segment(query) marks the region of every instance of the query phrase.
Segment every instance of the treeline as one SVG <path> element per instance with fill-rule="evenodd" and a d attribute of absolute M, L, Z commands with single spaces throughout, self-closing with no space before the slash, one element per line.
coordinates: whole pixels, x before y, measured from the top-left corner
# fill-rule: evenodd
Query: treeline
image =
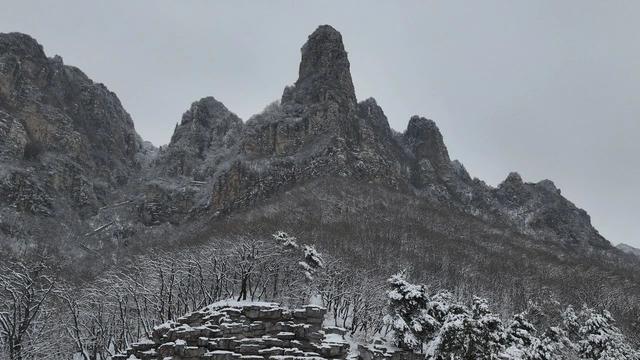
<path fill-rule="evenodd" d="M 90 282 L 71 283 L 60 277 L 42 261 L 29 264 L 12 263 L 0 265 L 0 359 L 20 360 L 69 358 L 73 353 L 87 360 L 105 359 L 125 349 L 133 342 L 151 335 L 154 326 L 219 300 L 233 298 L 238 300 L 277 301 L 289 306 L 297 306 L 312 301 L 326 306 L 333 323 L 360 337 L 369 338 L 376 335 L 393 337 L 399 345 L 430 355 L 434 359 L 450 359 L 443 354 L 456 354 L 457 358 L 482 359 L 474 349 L 482 342 L 475 336 L 486 333 L 470 324 L 484 324 L 495 344 L 490 346 L 489 359 L 510 354 L 513 359 L 548 359 L 525 356 L 527 349 L 541 346 L 554 349 L 553 354 L 580 354 L 577 347 L 585 336 L 599 336 L 600 329 L 626 345 L 608 313 L 585 309 L 575 313 L 575 326 L 536 332 L 536 328 L 555 329 L 552 323 L 563 318 L 561 314 L 549 314 L 554 309 L 530 304 L 526 316 L 521 314 L 508 321 L 490 312 L 485 301 L 475 300 L 469 307 L 453 299 L 470 298 L 441 292 L 429 293 L 426 286 L 412 285 L 402 278 L 394 277 L 390 289 L 384 271 L 358 266 L 339 258 L 320 253 L 314 248 L 283 232 L 277 232 L 270 238 L 240 237 L 172 252 L 155 252 L 142 256 L 135 256 Z M 519 345 L 512 338 L 528 330 L 527 338 Z M 586 330 L 587 322 L 601 327 L 590 333 Z M 572 340 L 551 343 L 557 337 Z M 518 320 L 521 328 L 510 330 Z M 586 359 L 606 359 L 606 357 L 582 357 Z M 437 282 L 432 288 L 442 288 Z"/>

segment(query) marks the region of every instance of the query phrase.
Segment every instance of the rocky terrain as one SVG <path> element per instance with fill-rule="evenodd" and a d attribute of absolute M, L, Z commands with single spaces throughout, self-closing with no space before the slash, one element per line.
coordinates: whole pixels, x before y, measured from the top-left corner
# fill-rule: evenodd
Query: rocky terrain
<path fill-rule="evenodd" d="M 350 74 L 350 66 L 340 33 L 325 24 L 312 33 L 303 48 L 298 81 L 284 90 L 281 100 L 244 122 L 213 97 L 207 97 L 193 103 L 177 126 L 169 144 L 158 151 L 140 139 L 129 116 L 113 93 L 89 79 L 79 69 L 65 65 L 60 57 L 47 58 L 41 46 L 27 35 L 13 33 L 0 35 L 0 124 L 2 167 L 0 186 L 3 216 L 0 225 L 3 237 L 17 241 L 27 237 L 37 244 L 45 237 L 38 230 L 52 225 L 58 230 L 46 234 L 68 238 L 70 233 L 84 234 L 108 223 L 103 241 L 146 232 L 146 228 L 168 223 L 176 226 L 199 218 L 222 215 L 246 208 L 305 182 L 324 177 L 342 177 L 409 194 L 440 206 L 459 209 L 490 223 L 505 224 L 533 238 L 550 239 L 583 250 L 611 248 L 610 244 L 591 226 L 589 216 L 563 197 L 550 180 L 526 184 L 517 173 L 512 173 L 495 189 L 471 177 L 460 162 L 451 160 L 435 122 L 419 116 L 412 116 L 404 133 L 392 131 L 382 108 L 371 98 L 358 103 Z M 99 210 L 126 202 L 126 209 L 110 217 L 100 217 Z M 142 178 L 132 186 L 129 180 Z M 34 223 L 26 228 L 20 223 Z"/>
<path fill-rule="evenodd" d="M 358 182 L 374 183 L 386 188 L 408 193 L 439 205 L 457 208 L 492 223 L 505 223 L 530 236 L 547 238 L 583 249 L 610 248 L 610 244 L 591 226 L 589 216 L 563 197 L 551 181 L 545 180 L 535 183 L 525 183 L 517 173 L 512 173 L 495 189 L 470 176 L 461 163 L 450 159 L 440 131 L 432 120 L 417 116 L 410 118 L 406 131 L 400 134 L 392 130 L 383 111 L 373 98 L 358 102 L 351 79 L 348 58 L 339 33 L 329 26 L 320 26 L 303 47 L 298 81 L 285 89 L 282 99 L 244 123 L 214 98 L 206 98 L 194 103 L 176 129 L 170 144 L 161 151 L 156 163 L 160 176 L 173 179 L 177 177 L 186 185 L 195 181 L 207 183 L 200 192 L 195 190 L 188 201 L 189 207 L 176 210 L 182 214 L 199 209 L 218 215 L 243 208 L 304 182 L 323 177 L 345 177 Z"/>
<path fill-rule="evenodd" d="M 639 249 L 623 243 L 616 245 L 616 248 L 626 253 L 631 254 L 636 256 L 640 256 L 640 249 Z"/>
<path fill-rule="evenodd" d="M 49 241 L 52 237 L 63 236 L 69 241 L 70 235 L 81 230 L 89 218 L 97 214 L 98 209 L 118 197 L 118 193 L 140 169 L 138 154 L 142 150 L 140 137 L 135 132 L 133 122 L 114 94 L 101 84 L 95 83 L 77 68 L 63 64 L 62 57 L 47 58 L 41 45 L 26 34 L 0 34 L 0 139 L 0 205 L 0 236 L 5 246 L 14 246 L 6 240 L 40 243 Z"/>

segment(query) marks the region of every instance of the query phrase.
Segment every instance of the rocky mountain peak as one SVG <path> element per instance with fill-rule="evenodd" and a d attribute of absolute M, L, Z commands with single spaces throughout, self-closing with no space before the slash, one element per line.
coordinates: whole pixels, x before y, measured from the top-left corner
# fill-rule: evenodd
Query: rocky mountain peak
<path fill-rule="evenodd" d="M 13 106 L 19 90 L 14 86 L 20 76 L 42 85 L 45 82 L 48 75 L 47 62 L 48 62 L 42 47 L 37 41 L 28 35 L 20 33 L 0 33 L 0 105 Z"/>
<path fill-rule="evenodd" d="M 299 69 L 299 77 L 294 86 L 285 90 L 283 97 L 283 103 L 311 104 L 329 101 L 334 101 L 345 107 L 355 107 L 356 97 L 350 71 L 350 64 L 343 43 L 341 34 L 335 29 L 328 25 L 322 25 L 317 28 L 308 38 L 301 50 L 302 57 Z"/>
<path fill-rule="evenodd" d="M 12 33 L 0 33 L 0 52 L 5 56 L 9 54 L 23 58 L 46 59 L 46 57 L 42 46 L 32 37 L 26 34 L 14 32 Z"/>
<path fill-rule="evenodd" d="M 237 143 L 243 126 L 242 120 L 226 108 L 224 104 L 212 97 L 205 97 L 193 103 L 187 111 L 183 114 L 181 122 L 176 127 L 170 143 L 160 157 L 158 163 L 165 173 L 172 175 L 184 175 L 202 177 L 201 173 L 207 171 L 197 168 L 206 165 L 215 166 L 216 161 L 212 164 L 202 164 L 202 161 L 212 157 L 218 157 L 226 152 Z"/>
<path fill-rule="evenodd" d="M 540 181 L 535 185 L 537 186 L 548 191 L 548 192 L 560 194 L 562 192 L 555 186 L 554 182 L 548 179 L 545 179 Z"/>
<path fill-rule="evenodd" d="M 94 82 L 78 69 L 64 64 L 61 57 L 48 58 L 40 44 L 30 36 L 18 33 L 0 34 L 0 157 L 9 164 L 0 175 L 0 204 L 12 206 L 22 212 L 52 215 L 59 211 L 72 218 L 76 209 L 81 217 L 90 215 L 113 196 L 114 190 L 124 185 L 139 170 L 136 156 L 140 148 L 140 143 L 130 116 L 123 108 L 118 98 L 102 84 Z"/>
<path fill-rule="evenodd" d="M 207 129 L 211 129 L 215 134 L 220 135 L 224 134 L 232 127 L 242 124 L 241 120 L 227 109 L 225 105 L 217 100 L 213 97 L 205 97 L 193 103 L 190 108 L 183 115 L 180 126 L 187 125 L 192 128 L 201 126 Z M 180 132 L 176 131 L 173 136 L 181 136 Z"/>
<path fill-rule="evenodd" d="M 448 152 L 441 133 L 434 121 L 420 116 L 413 115 L 410 120 L 406 131 L 404 135 L 407 142 L 412 149 L 415 156 L 418 160 L 426 159 L 430 161 L 431 165 L 440 170 L 450 166 L 451 162 L 449 157 Z"/>
<path fill-rule="evenodd" d="M 506 178 L 499 186 L 500 187 L 507 185 L 515 186 L 523 184 L 523 180 L 521 176 L 518 172 L 510 172 Z"/>
<path fill-rule="evenodd" d="M 368 120 L 376 133 L 381 135 L 385 139 L 391 138 L 392 132 L 386 116 L 384 113 L 383 109 L 379 106 L 374 98 L 370 97 L 363 101 L 358 104 L 358 116 L 362 119 Z"/>
<path fill-rule="evenodd" d="M 424 139 L 428 138 L 441 137 L 440 132 L 437 126 L 433 120 L 429 119 L 417 115 L 413 115 L 410 119 L 409 123 L 408 123 L 406 135 L 411 138 L 418 139 Z"/>
<path fill-rule="evenodd" d="M 616 248 L 628 254 L 631 254 L 640 257 L 640 249 L 634 247 L 626 244 L 625 243 L 621 243 L 617 245 Z"/>

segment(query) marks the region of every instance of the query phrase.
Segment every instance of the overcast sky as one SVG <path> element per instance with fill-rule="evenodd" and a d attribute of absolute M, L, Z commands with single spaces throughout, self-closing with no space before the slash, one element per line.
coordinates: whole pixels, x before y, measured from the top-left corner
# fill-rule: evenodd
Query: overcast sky
<path fill-rule="evenodd" d="M 358 99 L 375 97 L 386 113 L 393 128 L 403 132 L 411 115 L 417 114 L 432 118 L 440 127 L 452 157 L 461 159 L 471 174 L 496 186 L 511 171 L 518 171 L 526 181 L 553 180 L 569 199 L 589 212 L 596 227 L 613 243 L 625 242 L 640 247 L 640 139 L 640 1 L 405 1 L 401 2 L 293 1 L 56 1 L 0 0 L 0 32 L 19 31 L 33 35 L 44 47 L 48 55 L 60 54 L 67 64 L 76 65 L 96 81 L 104 83 L 117 94 L 134 119 L 138 133 L 158 146 L 167 143 L 176 123 L 193 100 L 212 95 L 245 120 L 281 95 L 283 88 L 296 80 L 301 45 L 319 24 L 331 24 L 342 33 L 349 56 Z"/>

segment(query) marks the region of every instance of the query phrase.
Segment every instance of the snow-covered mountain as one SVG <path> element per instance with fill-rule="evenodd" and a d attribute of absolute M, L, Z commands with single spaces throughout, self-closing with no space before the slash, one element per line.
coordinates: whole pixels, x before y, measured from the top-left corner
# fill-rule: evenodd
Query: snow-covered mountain
<path fill-rule="evenodd" d="M 213 97 L 206 97 L 193 103 L 176 128 L 170 143 L 152 159 L 148 155 L 157 152 L 144 146 L 135 132 L 133 123 L 115 95 L 100 84 L 95 84 L 77 69 L 63 64 L 61 57 L 47 58 L 39 44 L 23 34 L 1 34 L 0 45 L 2 68 L 0 101 L 2 118 L 2 197 L 6 219 L 24 215 L 37 224 L 30 230 L 16 230 L 14 224 L 3 222 L 4 236 L 17 240 L 26 236 L 38 241 L 43 235 L 37 233 L 40 226 L 62 224 L 84 234 L 101 224 L 96 218 L 105 207 L 124 201 L 134 208 L 123 220 L 138 228 L 131 235 L 141 231 L 139 225 L 181 224 L 189 218 L 226 214 L 252 206 L 303 183 L 323 178 L 346 178 L 356 183 L 369 183 L 437 205 L 456 209 L 493 224 L 503 224 L 524 235 L 548 239 L 580 249 L 606 249 L 612 246 L 591 226 L 588 214 L 563 197 L 550 180 L 526 184 L 517 173 L 512 173 L 495 189 L 470 176 L 460 162 L 451 160 L 441 135 L 434 121 L 418 116 L 409 119 L 407 129 L 401 134 L 392 130 L 382 109 L 373 98 L 358 102 L 350 73 L 350 66 L 340 33 L 328 25 L 318 27 L 303 47 L 299 78 L 294 85 L 286 88 L 281 100 L 244 122 Z M 105 232 L 122 232 L 116 225 Z M 67 237 L 66 230 L 60 229 L 60 236 Z M 49 230 L 46 237 L 57 236 Z"/>
<path fill-rule="evenodd" d="M 435 279 L 450 288 L 493 294 L 494 299 L 504 299 L 505 313 L 532 299 L 572 301 L 578 298 L 595 303 L 616 302 L 617 318 L 624 319 L 640 310 L 636 298 L 640 294 L 634 261 L 622 256 L 591 224 L 588 213 L 567 200 L 550 180 L 527 182 L 514 172 L 495 188 L 470 175 L 460 161 L 450 159 L 442 134 L 434 121 L 421 116 L 411 116 L 402 134 L 391 129 L 383 110 L 373 98 L 358 101 L 341 33 L 325 24 L 312 33 L 302 48 L 298 80 L 284 89 L 281 98 L 245 122 L 210 95 L 189 105 L 167 146 L 157 149 L 137 136 L 133 122 L 114 94 L 56 56 L 49 59 L 38 42 L 25 34 L 0 34 L 0 248 L 8 256 L 43 254 L 69 268 L 72 276 L 94 276 L 103 270 L 124 264 L 131 255 L 146 254 L 150 248 L 186 249 L 190 245 L 236 236 L 266 236 L 283 228 L 295 234 L 303 234 L 309 242 L 364 269 L 390 273 L 401 267 L 411 268 L 423 279 Z M 639 325 L 630 320 L 623 325 L 628 329 Z M 637 284 L 618 289 L 621 283 Z"/>

